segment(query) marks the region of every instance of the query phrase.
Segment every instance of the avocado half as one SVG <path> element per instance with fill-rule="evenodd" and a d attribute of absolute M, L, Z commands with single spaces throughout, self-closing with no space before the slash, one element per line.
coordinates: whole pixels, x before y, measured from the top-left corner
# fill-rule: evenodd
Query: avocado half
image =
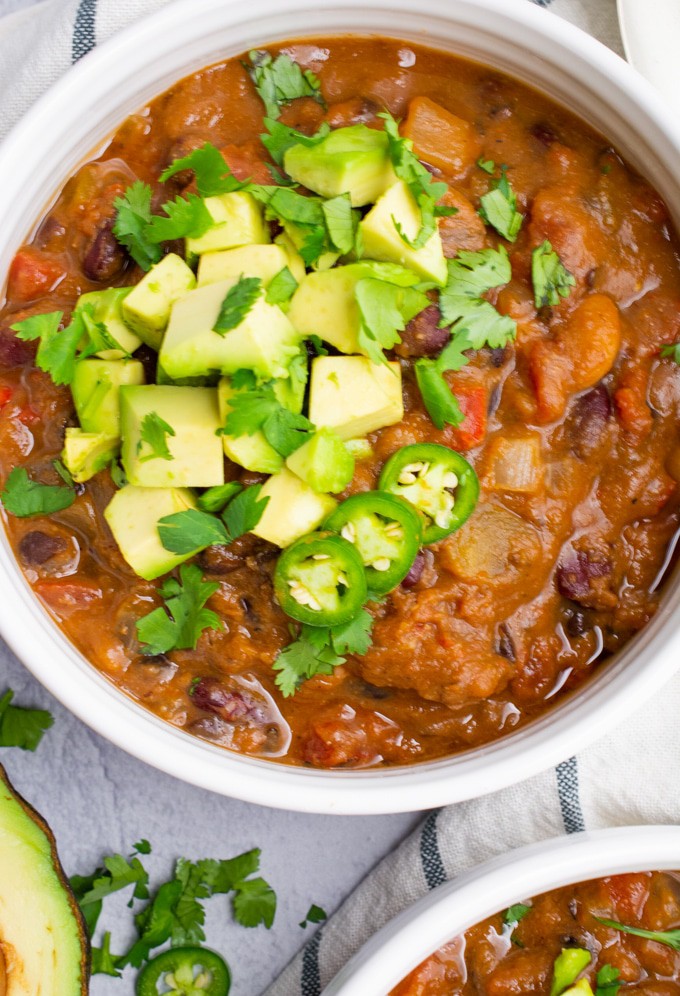
<path fill-rule="evenodd" d="M 85 924 L 58 857 L 54 838 L 45 820 L 13 790 L 4 769 L 0 765 L 0 996 L 86 996 L 88 989 L 89 942 Z"/>

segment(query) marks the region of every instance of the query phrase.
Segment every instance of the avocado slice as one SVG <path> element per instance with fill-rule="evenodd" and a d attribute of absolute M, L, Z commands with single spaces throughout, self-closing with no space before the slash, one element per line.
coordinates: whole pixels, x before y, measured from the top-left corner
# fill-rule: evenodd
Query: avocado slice
<path fill-rule="evenodd" d="M 197 274 L 197 283 L 199 287 L 232 278 L 238 278 L 242 275 L 261 278 L 264 287 L 268 286 L 271 281 L 284 267 L 289 266 L 289 257 L 282 245 L 270 244 L 268 245 L 249 245 L 223 251 L 205 253 L 200 258 Z"/>
<path fill-rule="evenodd" d="M 179 256 L 171 253 L 150 269 L 142 279 L 122 301 L 121 312 L 125 321 L 137 334 L 141 340 L 155 350 L 159 349 L 170 315 L 171 307 L 176 300 L 186 294 L 195 287 L 196 281 L 193 272 Z"/>
<path fill-rule="evenodd" d="M 289 176 L 309 189 L 328 199 L 349 192 L 353 207 L 360 207 L 374 202 L 396 178 L 390 162 L 387 133 L 358 124 L 333 130 L 321 141 L 313 146 L 297 144 L 288 149 L 284 156 L 284 167 Z"/>
<path fill-rule="evenodd" d="M 268 227 L 264 221 L 262 208 L 251 193 L 243 191 L 235 191 L 205 198 L 204 203 L 213 220 L 214 224 L 200 237 L 186 239 L 186 255 L 188 263 L 193 263 L 196 257 L 206 252 L 220 251 L 250 244 L 265 244 L 271 241 Z"/>
<path fill-rule="evenodd" d="M 120 433 L 120 411 L 119 390 L 122 385 L 140 385 L 144 383 L 144 367 L 139 360 L 109 360 L 88 358 L 77 362 L 71 386 L 72 395 L 81 428 L 87 433 L 102 433 L 117 437 Z"/>
<path fill-rule="evenodd" d="M 286 459 L 286 464 L 289 469 L 318 493 L 340 493 L 353 479 L 355 460 L 339 436 L 331 429 L 321 428 L 305 443 Z"/>
<path fill-rule="evenodd" d="M 251 533 L 282 548 L 288 546 L 306 534 L 315 530 L 335 508 L 338 503 L 329 494 L 319 494 L 284 466 L 281 471 L 269 478 L 262 487 L 259 498 L 270 498 L 262 516 Z"/>
<path fill-rule="evenodd" d="M 0 993 L 14 996 L 86 996 L 88 989 L 89 963 L 89 941 L 83 918 L 58 858 L 54 837 L 45 821 L 13 788 L 4 769 L 0 765 Z"/>
<path fill-rule="evenodd" d="M 253 433 L 240 436 L 233 436 L 223 433 L 221 437 L 225 454 L 229 459 L 250 471 L 269 474 L 277 473 L 283 467 L 283 458 L 269 443 L 261 429 Z M 232 407 L 229 401 L 240 392 L 233 387 L 229 378 L 222 378 L 218 385 L 218 399 L 221 423 L 224 425 Z"/>
<path fill-rule="evenodd" d="M 398 423 L 403 419 L 403 407 L 401 370 L 398 362 L 391 362 L 386 365 L 372 363 L 368 358 L 361 356 L 324 356 L 313 359 L 310 392 L 309 417 L 317 428 L 326 427 L 333 429 L 341 439 L 348 440 L 365 435 L 385 426 Z"/>
<path fill-rule="evenodd" d="M 62 459 L 68 471 L 77 483 L 85 482 L 109 465 L 120 449 L 120 436 L 112 436 L 97 432 L 86 432 L 76 427 L 68 427 L 65 432 L 65 438 Z"/>
<path fill-rule="evenodd" d="M 158 532 L 158 523 L 161 518 L 196 507 L 196 500 L 192 491 L 184 488 L 143 488 L 128 484 L 116 492 L 105 510 L 104 515 L 122 555 L 135 573 L 146 580 L 152 580 L 168 572 L 200 551 L 200 546 L 186 554 L 173 554 L 163 547 Z"/>
<path fill-rule="evenodd" d="M 107 331 L 116 341 L 121 346 L 120 350 L 105 350 L 95 354 L 105 359 L 119 359 L 134 352 L 141 343 L 141 339 L 131 330 L 123 319 L 121 307 L 123 301 L 132 291 L 132 287 L 122 287 L 89 292 L 81 295 L 76 304 L 76 311 L 87 306 L 91 306 L 93 320 L 104 325 Z"/>

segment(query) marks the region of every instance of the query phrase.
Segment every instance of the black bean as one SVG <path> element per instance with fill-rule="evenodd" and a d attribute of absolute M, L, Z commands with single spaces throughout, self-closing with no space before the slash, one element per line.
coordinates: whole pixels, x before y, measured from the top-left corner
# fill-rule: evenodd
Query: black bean
<path fill-rule="evenodd" d="M 36 344 L 20 340 L 11 329 L 3 326 L 0 329 L 0 367 L 7 368 L 26 365 L 32 362 L 37 348 Z"/>
<path fill-rule="evenodd" d="M 515 644 L 507 624 L 503 621 L 498 628 L 497 653 L 505 658 L 511 663 L 515 663 L 517 659 Z"/>
<path fill-rule="evenodd" d="M 420 580 L 422 576 L 425 564 L 425 556 L 423 551 L 418 551 L 411 567 L 401 583 L 401 586 L 408 589 L 414 587 Z"/>
<path fill-rule="evenodd" d="M 490 357 L 492 366 L 499 368 L 503 366 L 506 356 L 506 351 L 504 347 L 500 348 L 495 348 L 490 350 Z"/>
<path fill-rule="evenodd" d="M 431 305 L 409 322 L 401 336 L 402 342 L 395 350 L 401 357 L 418 357 L 437 356 L 450 339 L 450 330 L 438 327 L 442 315 L 436 305 Z"/>
<path fill-rule="evenodd" d="M 559 140 L 557 134 L 551 126 L 544 122 L 536 122 L 529 130 L 531 135 L 540 143 L 547 148 Z"/>
<path fill-rule="evenodd" d="M 112 219 L 107 219 L 100 227 L 86 251 L 82 265 L 84 276 L 93 281 L 110 281 L 120 273 L 124 266 L 127 258 L 123 249 L 112 232 Z"/>
<path fill-rule="evenodd" d="M 570 415 L 567 426 L 572 441 L 572 449 L 575 455 L 581 459 L 586 459 L 591 456 L 603 440 L 612 412 L 612 404 L 606 387 L 601 384 L 577 399 Z"/>
<path fill-rule="evenodd" d="M 393 690 L 387 687 L 381 687 L 373 685 L 367 682 L 360 682 L 358 689 L 359 693 L 374 700 L 384 700 L 392 696 Z"/>
<path fill-rule="evenodd" d="M 584 635 L 588 629 L 587 619 L 585 613 L 579 609 L 570 610 L 565 626 L 566 631 L 569 636 L 573 638 L 578 638 Z"/>
<path fill-rule="evenodd" d="M 39 530 L 35 530 L 25 534 L 19 542 L 19 552 L 22 559 L 27 565 L 43 565 L 55 555 L 66 550 L 66 542 L 62 537 L 49 534 Z"/>
<path fill-rule="evenodd" d="M 212 545 L 198 555 L 198 560 L 199 566 L 205 571 L 212 574 L 221 575 L 227 574 L 237 569 L 243 565 L 243 559 L 226 545 Z"/>

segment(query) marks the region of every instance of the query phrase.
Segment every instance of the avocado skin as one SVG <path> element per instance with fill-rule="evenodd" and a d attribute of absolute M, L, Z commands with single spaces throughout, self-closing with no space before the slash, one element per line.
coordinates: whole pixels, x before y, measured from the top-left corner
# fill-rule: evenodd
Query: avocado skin
<path fill-rule="evenodd" d="M 89 934 L 80 908 L 70 887 L 69 882 L 58 856 L 55 838 L 49 826 L 40 814 L 14 789 L 4 767 L 0 764 L 0 826 L 7 832 L 9 828 L 8 824 L 13 823 L 18 829 L 16 837 L 20 840 L 20 829 L 24 820 L 29 822 L 44 840 L 45 852 L 54 873 L 53 887 L 61 892 L 69 907 L 74 931 L 77 935 L 80 947 L 80 958 L 76 969 L 77 973 L 71 992 L 80 996 L 88 996 L 91 959 Z M 18 952 L 24 963 L 32 954 L 28 952 Z M 0 850 L 2 845 L 4 834 L 0 834 Z M 10 983 L 8 993 L 15 992 Z M 51 988 L 47 987 L 45 991 L 49 992 Z M 3 887 L 0 881 L 0 892 Z"/>

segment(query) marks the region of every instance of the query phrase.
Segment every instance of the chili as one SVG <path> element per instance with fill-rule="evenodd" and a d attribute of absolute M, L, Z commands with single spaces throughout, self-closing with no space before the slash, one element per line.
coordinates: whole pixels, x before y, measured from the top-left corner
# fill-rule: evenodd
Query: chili
<path fill-rule="evenodd" d="M 274 576 L 274 587 L 277 599 L 286 614 L 298 621 L 314 626 L 332 627 L 350 621 L 359 611 L 367 597 L 367 584 L 362 560 L 354 546 L 346 540 L 332 533 L 315 533 L 302 538 L 285 550 L 278 559 Z"/>
<path fill-rule="evenodd" d="M 167 996 L 227 996 L 230 990 L 231 978 L 228 966 L 221 956 L 211 950 L 196 946 L 175 947 L 156 956 L 143 967 L 138 976 L 136 986 L 137 996 L 158 996 L 161 992 Z M 159 984 L 164 985 L 161 990 Z"/>

